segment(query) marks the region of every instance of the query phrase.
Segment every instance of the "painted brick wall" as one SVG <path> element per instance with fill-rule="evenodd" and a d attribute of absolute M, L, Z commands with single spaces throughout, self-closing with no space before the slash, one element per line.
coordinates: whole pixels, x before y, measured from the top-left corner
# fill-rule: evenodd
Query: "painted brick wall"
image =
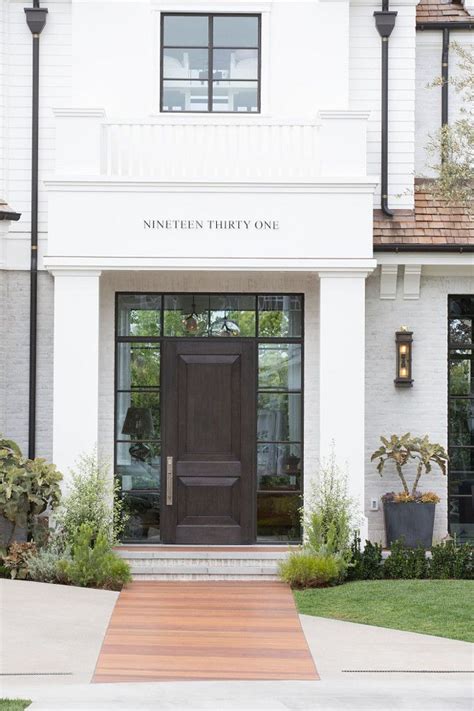
<path fill-rule="evenodd" d="M 369 511 L 371 497 L 379 499 L 386 492 L 401 489 L 397 475 L 387 473 L 381 480 L 369 455 L 377 448 L 380 434 L 403 433 L 409 431 L 417 435 L 428 434 L 432 440 L 447 446 L 447 298 L 449 294 L 474 293 L 474 283 L 472 277 L 422 277 L 420 300 L 404 300 L 400 276 L 396 300 L 380 300 L 379 295 L 379 275 L 377 270 L 367 281 L 366 354 L 366 442 L 367 453 L 366 474 L 366 509 L 371 540 L 384 540 L 383 513 Z M 407 389 L 396 389 L 393 382 L 395 375 L 395 332 L 402 325 L 407 325 L 414 333 L 413 367 L 414 387 Z M 447 523 L 446 479 L 435 469 L 422 483 L 422 489 L 435 491 L 441 496 L 441 504 L 436 507 L 435 536 L 439 538 L 445 536 Z"/>
<path fill-rule="evenodd" d="M 427 86 L 441 76 L 442 32 L 438 31 L 423 31 L 417 33 L 416 92 L 416 158 L 415 163 L 416 175 L 430 177 L 434 175 L 433 171 L 428 168 L 429 164 L 436 163 L 436 159 L 426 153 L 426 147 L 430 134 L 434 136 L 441 126 L 441 87 L 431 87 Z M 449 91 L 449 123 L 455 122 L 460 116 L 460 109 L 463 104 L 462 95 L 451 85 Z M 474 38 L 473 33 L 451 31 L 449 40 L 456 43 L 462 47 L 474 48 Z M 449 60 L 449 69 L 451 77 L 459 76 L 459 58 L 455 51 L 451 48 Z"/>
<path fill-rule="evenodd" d="M 415 137 L 414 109 L 415 105 L 415 3 L 403 3 L 391 2 L 391 9 L 398 11 L 395 28 L 390 39 L 389 70 L 389 205 L 394 208 L 411 208 L 413 204 L 413 184 Z M 381 2 L 360 2 L 351 3 L 350 80 L 350 108 L 370 111 L 368 134 L 368 174 L 380 176 L 380 110 L 381 70 L 381 39 L 375 27 L 373 12 L 381 9 Z M 380 190 L 378 187 L 374 199 L 374 206 L 380 206 Z"/>
<path fill-rule="evenodd" d="M 0 326 L 2 336 L 0 340 L 0 433 L 18 442 L 24 453 L 28 451 L 29 350 L 29 273 L 25 272 L 0 270 Z M 37 425 L 37 455 L 50 459 L 52 455 L 53 358 L 53 278 L 48 274 L 40 272 L 38 282 L 38 354 Z"/>

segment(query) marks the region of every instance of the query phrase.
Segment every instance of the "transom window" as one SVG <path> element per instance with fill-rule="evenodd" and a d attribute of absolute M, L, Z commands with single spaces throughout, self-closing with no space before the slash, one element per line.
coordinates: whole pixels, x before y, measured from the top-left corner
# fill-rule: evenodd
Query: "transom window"
<path fill-rule="evenodd" d="M 218 112 L 243 113 L 260 111 L 260 71 L 261 19 L 259 15 L 241 14 L 236 15 L 222 14 L 162 14 L 161 27 L 161 112 Z"/>

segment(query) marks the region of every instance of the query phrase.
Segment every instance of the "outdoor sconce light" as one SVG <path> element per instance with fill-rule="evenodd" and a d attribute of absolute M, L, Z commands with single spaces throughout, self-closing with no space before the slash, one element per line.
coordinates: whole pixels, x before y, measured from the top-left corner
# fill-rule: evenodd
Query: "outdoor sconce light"
<path fill-rule="evenodd" d="M 396 332 L 396 377 L 394 381 L 396 387 L 413 387 L 412 370 L 412 356 L 413 332 L 407 330 L 406 326 L 401 326 L 400 330 Z"/>

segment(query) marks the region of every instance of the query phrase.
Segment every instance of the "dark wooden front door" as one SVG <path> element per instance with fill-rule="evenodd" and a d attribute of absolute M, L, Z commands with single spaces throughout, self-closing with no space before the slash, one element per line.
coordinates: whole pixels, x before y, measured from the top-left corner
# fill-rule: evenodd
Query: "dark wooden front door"
<path fill-rule="evenodd" d="M 164 346 L 163 373 L 163 406 L 162 537 L 164 542 L 186 544 L 240 544 L 254 542 L 255 473 L 255 346 L 252 342 L 233 340 L 200 341 L 184 340 L 166 342 Z"/>

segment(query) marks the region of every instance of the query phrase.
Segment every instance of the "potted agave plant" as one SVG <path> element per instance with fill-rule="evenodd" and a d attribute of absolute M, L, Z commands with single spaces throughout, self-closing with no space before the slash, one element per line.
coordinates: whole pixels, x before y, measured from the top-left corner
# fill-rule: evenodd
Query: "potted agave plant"
<path fill-rule="evenodd" d="M 447 451 L 439 444 L 430 442 L 428 437 L 412 437 L 409 432 L 401 436 L 392 435 L 390 439 L 380 437 L 382 445 L 371 455 L 371 461 L 378 460 L 377 469 L 381 477 L 387 462 L 393 462 L 404 489 L 400 493 L 391 492 L 382 496 L 387 542 L 389 548 L 394 541 L 403 540 L 405 545 L 412 548 L 419 546 L 430 548 L 432 544 L 435 510 L 435 506 L 440 500 L 437 494 L 432 492 L 418 492 L 418 485 L 422 475 L 430 473 L 435 464 L 445 476 L 448 459 Z M 410 491 L 403 469 L 411 464 L 415 469 L 415 479 Z"/>

